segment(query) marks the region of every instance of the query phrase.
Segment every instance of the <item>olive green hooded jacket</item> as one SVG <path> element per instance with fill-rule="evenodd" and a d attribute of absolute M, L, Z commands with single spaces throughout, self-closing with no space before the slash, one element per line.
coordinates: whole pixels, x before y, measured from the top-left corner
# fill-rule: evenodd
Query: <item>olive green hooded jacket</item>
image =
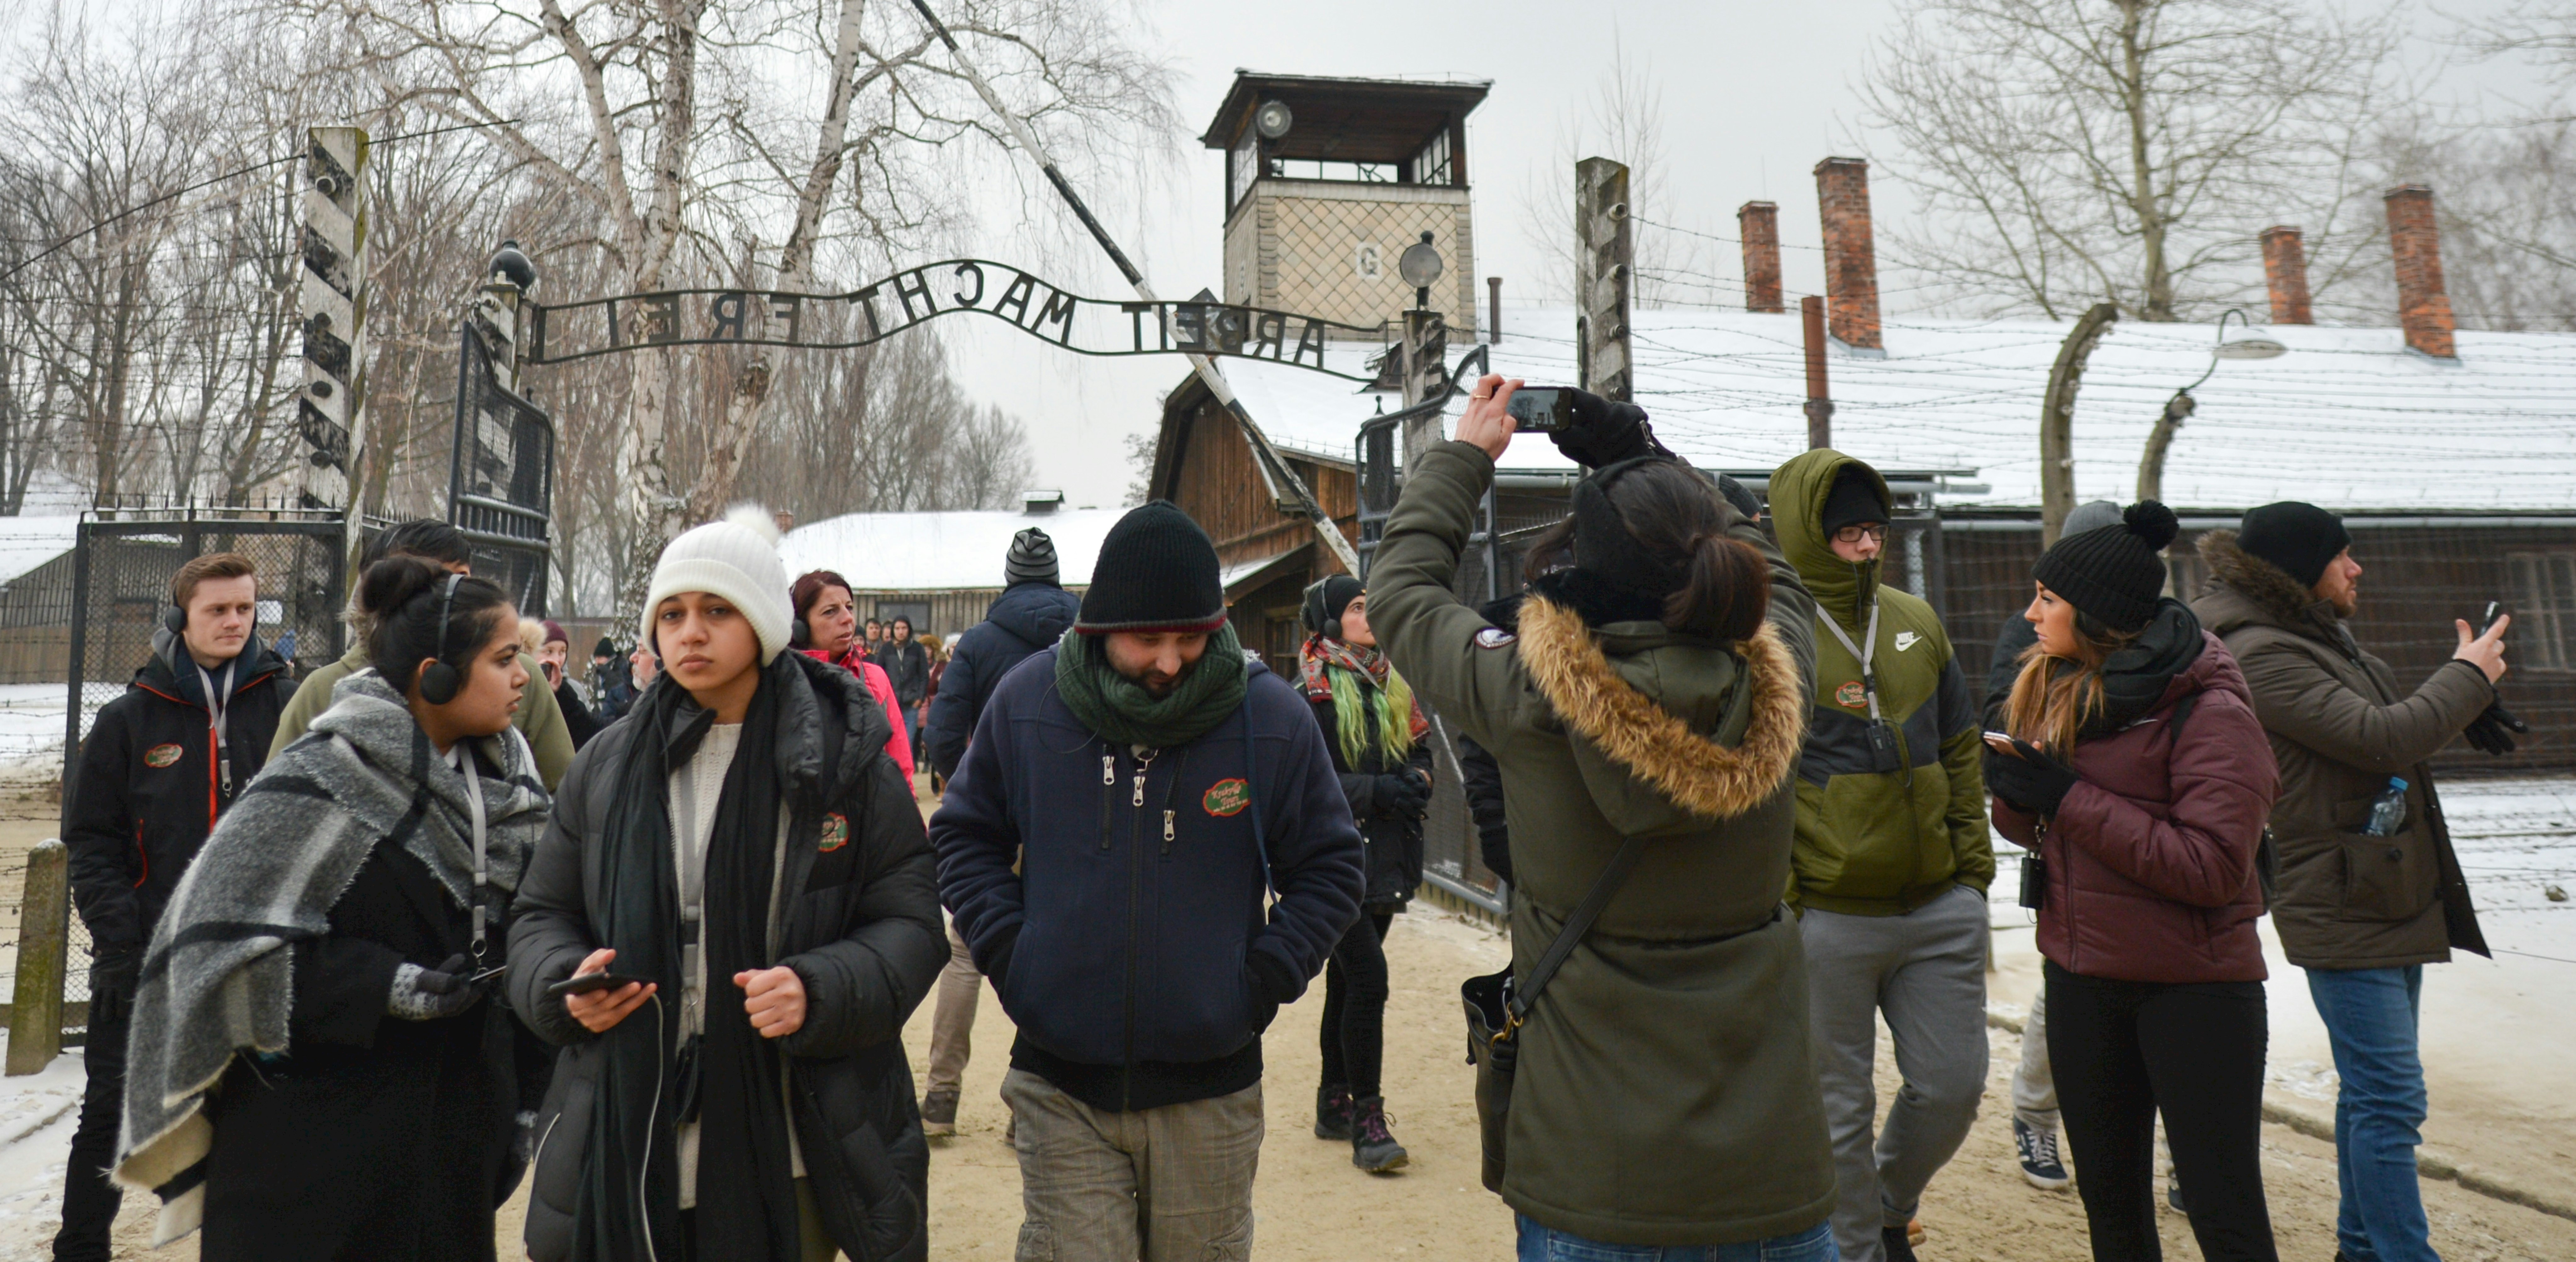
<path fill-rule="evenodd" d="M 1841 468 L 1858 468 L 1874 483 L 1882 505 L 1893 502 L 1884 480 L 1869 465 L 1826 448 L 1796 456 L 1772 474 L 1769 504 L 1781 549 L 1817 600 L 1820 617 L 1830 617 L 1861 647 L 1875 600 L 1880 621 L 1872 661 L 1880 716 L 1893 730 L 1899 767 L 1875 772 L 1869 737 L 1872 716 L 1858 655 L 1818 624 L 1813 707 L 1797 788 L 1797 844 L 1789 899 L 1795 905 L 1857 915 L 1900 915 L 1929 903 L 1958 883 L 1985 891 L 1995 873 L 1982 779 L 1981 716 L 1947 634 L 1928 602 L 1880 583 L 1880 561 L 1855 564 L 1836 557 L 1821 526 L 1824 505 Z"/>
<path fill-rule="evenodd" d="M 1510 918 L 1515 972 L 1525 976 L 1628 836 L 1647 838 L 1636 868 L 1538 1000 L 1521 1032 L 1502 1198 L 1547 1227 L 1608 1243 L 1685 1246 L 1746 1242 L 1811 1228 L 1830 1214 L 1836 1183 L 1809 1040 L 1803 952 L 1796 922 L 1783 913 L 1794 807 L 1790 783 L 1808 702 L 1813 606 L 1794 573 L 1754 525 L 1727 511 L 1730 536 L 1763 552 L 1771 567 L 1770 620 L 1753 639 L 1721 642 L 1585 612 L 1542 579 L 1521 605 L 1515 634 L 1491 625 L 1449 588 L 1494 465 L 1481 449 L 1454 440 L 1434 447 L 1409 474 L 1369 576 L 1369 619 L 1386 652 L 1449 732 L 1464 731 L 1494 755 L 1502 773 L 1515 877 Z"/>

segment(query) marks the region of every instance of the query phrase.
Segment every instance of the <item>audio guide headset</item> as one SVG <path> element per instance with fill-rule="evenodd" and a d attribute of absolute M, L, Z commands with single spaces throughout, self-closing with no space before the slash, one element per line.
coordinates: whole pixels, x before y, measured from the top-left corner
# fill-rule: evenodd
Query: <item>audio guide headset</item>
<path fill-rule="evenodd" d="M 1311 584 L 1304 590 L 1300 620 L 1309 632 L 1321 633 L 1336 641 L 1342 639 L 1342 616 L 1352 601 L 1362 594 L 1362 585 L 1346 575 L 1332 575 Z M 1338 603 L 1333 602 L 1338 594 Z"/>
<path fill-rule="evenodd" d="M 185 607 L 174 603 L 164 616 L 164 626 L 174 635 L 182 633 L 187 625 L 187 613 Z"/>
<path fill-rule="evenodd" d="M 430 665 L 419 671 L 419 691 L 423 700 L 433 705 L 443 705 L 452 701 L 461 690 L 464 681 L 461 673 L 444 659 L 448 625 L 454 595 L 463 578 L 461 574 L 450 573 L 442 593 L 438 624 L 437 650 Z"/>

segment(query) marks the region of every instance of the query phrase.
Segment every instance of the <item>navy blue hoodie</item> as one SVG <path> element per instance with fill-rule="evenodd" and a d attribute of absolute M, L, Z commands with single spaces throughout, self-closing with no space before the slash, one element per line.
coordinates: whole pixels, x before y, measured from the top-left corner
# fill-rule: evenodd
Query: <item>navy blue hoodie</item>
<path fill-rule="evenodd" d="M 1076 620 L 1080 600 L 1055 583 L 1034 580 L 1012 585 L 993 600 L 983 621 L 958 635 L 924 723 L 923 741 L 927 744 L 931 765 L 942 777 L 953 776 L 985 704 L 1007 674 L 1029 656 L 1053 645 Z"/>
<path fill-rule="evenodd" d="M 1020 1032 L 1012 1062 L 1098 1109 L 1127 1112 L 1232 1093 L 1259 1081 L 1261 1031 L 1316 973 L 1357 914 L 1362 888 L 1362 845 L 1321 736 L 1301 696 L 1256 662 L 1240 709 L 1197 740 L 1141 758 L 1129 747 L 1114 748 L 1085 728 L 1057 694 L 1053 647 L 1032 656 L 993 692 L 929 831 L 939 855 L 942 900 Z M 1276 900 L 1264 911 L 1264 854 Z M 1256 817 L 1268 844 L 1255 844 Z"/>

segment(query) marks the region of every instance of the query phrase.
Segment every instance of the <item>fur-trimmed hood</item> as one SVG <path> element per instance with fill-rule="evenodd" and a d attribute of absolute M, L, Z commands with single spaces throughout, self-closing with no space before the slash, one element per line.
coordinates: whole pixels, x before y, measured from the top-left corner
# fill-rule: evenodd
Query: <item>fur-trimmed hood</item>
<path fill-rule="evenodd" d="M 1692 668 L 1712 656 L 1707 643 L 1653 629 L 1640 633 L 1614 628 L 1596 632 L 1576 610 L 1534 593 L 1518 609 L 1521 660 L 1539 691 L 1578 740 L 1575 755 L 1602 815 L 1629 834 L 1648 833 L 1685 825 L 1673 808 L 1704 821 L 1739 816 L 1769 801 L 1795 766 L 1805 731 L 1805 704 L 1794 660 L 1769 624 L 1719 659 L 1732 668 Z"/>
<path fill-rule="evenodd" d="M 2260 623 L 2333 644 L 2345 638 L 2333 606 L 2278 567 L 2241 549 L 2235 530 L 2212 530 L 2200 535 L 2197 548 L 2211 575 L 2192 607 L 2207 630 L 2222 637 L 2242 627 Z"/>

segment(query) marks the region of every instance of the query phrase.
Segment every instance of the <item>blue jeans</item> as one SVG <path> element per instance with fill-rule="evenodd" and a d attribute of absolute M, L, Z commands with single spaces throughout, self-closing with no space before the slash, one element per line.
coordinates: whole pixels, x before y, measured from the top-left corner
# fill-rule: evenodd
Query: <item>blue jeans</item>
<path fill-rule="evenodd" d="M 1839 1262 L 1840 1255 L 1828 1222 L 1821 1222 L 1812 1228 L 1766 1239 L 1732 1244 L 1700 1246 L 1663 1246 L 1602 1243 L 1542 1226 L 1525 1215 L 1517 1215 L 1517 1262 Z"/>
<path fill-rule="evenodd" d="M 2340 1082 L 2336 1118 L 2340 1207 L 2337 1224 L 2338 1245 L 2351 1262 L 2440 1262 L 2428 1239 L 2428 1226 L 2420 1195 L 2415 1149 L 2428 1108 L 2418 1046 L 2422 966 L 2354 970 L 2306 969 L 2311 995 L 2327 1029 Z"/>

